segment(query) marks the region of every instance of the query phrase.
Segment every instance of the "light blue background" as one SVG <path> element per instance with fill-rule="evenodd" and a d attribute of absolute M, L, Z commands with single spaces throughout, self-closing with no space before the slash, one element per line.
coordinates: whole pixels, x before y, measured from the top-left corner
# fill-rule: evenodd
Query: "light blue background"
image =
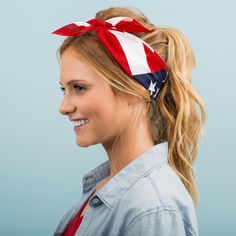
<path fill-rule="evenodd" d="M 193 83 L 206 104 L 208 115 L 204 139 L 200 142 L 198 158 L 196 168 L 201 202 L 198 214 L 199 220 L 200 236 L 236 235 L 235 210 L 236 189 L 235 184 L 235 126 L 236 114 L 235 107 L 236 97 L 235 88 L 236 84 L 235 69 L 236 42 L 235 11 L 236 6 L 233 1 L 206 1 L 202 0 L 196 1 L 183 0 L 175 1 L 147 1 L 77 1 L 28 1 L 8 1 L 1 3 L 0 26 L 1 35 L 0 54 L 0 112 L 1 116 L 0 125 L 0 235 L 7 236 L 41 236 L 52 235 L 59 221 L 70 206 L 80 198 L 82 190 L 82 178 L 85 173 L 107 159 L 106 154 L 100 145 L 83 149 L 76 145 L 73 126 L 66 117 L 62 117 L 58 112 L 58 107 L 62 98 L 62 94 L 59 89 L 59 67 L 56 57 L 56 50 L 64 38 L 50 33 L 54 30 L 72 21 L 85 21 L 93 17 L 98 10 L 112 6 L 132 6 L 142 10 L 156 25 L 175 27 L 184 33 L 189 39 L 195 52 L 197 60 L 197 67 L 194 73 Z"/>

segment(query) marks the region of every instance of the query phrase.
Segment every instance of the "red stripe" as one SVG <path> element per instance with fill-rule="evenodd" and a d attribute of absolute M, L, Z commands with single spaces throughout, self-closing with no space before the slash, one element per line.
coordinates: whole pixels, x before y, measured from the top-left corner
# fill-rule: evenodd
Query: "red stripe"
<path fill-rule="evenodd" d="M 143 44 L 145 53 L 146 54 L 147 62 L 149 66 L 151 73 L 152 73 L 156 72 L 160 70 L 167 69 L 167 67 L 163 60 L 160 57 L 155 51 L 153 52 L 147 45 Z"/>
<path fill-rule="evenodd" d="M 122 20 L 118 22 L 115 26 L 117 29 L 117 30 L 121 31 L 130 32 L 151 32 L 154 30 L 150 30 L 145 27 L 140 23 L 137 20 L 133 19 L 131 21 L 129 20 Z"/>
<path fill-rule="evenodd" d="M 92 26 L 82 26 L 84 25 L 79 26 L 73 23 L 71 23 L 67 25 L 62 27 L 57 30 L 51 33 L 54 34 L 58 34 L 64 36 L 71 36 L 83 34 L 92 29 Z"/>
<path fill-rule="evenodd" d="M 129 66 L 128 61 L 121 45 L 119 41 L 114 34 L 105 29 L 100 29 L 98 32 L 97 37 L 105 46 L 114 58 L 115 60 L 124 71 L 125 73 L 131 77 L 132 77 L 132 74 Z"/>

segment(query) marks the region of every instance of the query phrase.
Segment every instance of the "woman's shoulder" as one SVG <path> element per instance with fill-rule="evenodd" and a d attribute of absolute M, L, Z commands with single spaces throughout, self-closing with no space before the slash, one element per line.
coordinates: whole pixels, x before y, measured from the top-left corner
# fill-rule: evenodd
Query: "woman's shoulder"
<path fill-rule="evenodd" d="M 150 217 L 165 217 L 167 213 L 174 218 L 178 217 L 183 223 L 187 227 L 191 230 L 196 231 L 198 227 L 197 222 L 194 204 L 188 192 L 180 179 L 177 174 L 173 171 L 171 167 L 167 164 L 159 168 L 154 169 L 145 175 L 136 182 L 129 190 L 124 197 L 120 203 L 121 208 L 126 211 L 126 215 L 129 216 L 134 222 L 134 219 Z"/>

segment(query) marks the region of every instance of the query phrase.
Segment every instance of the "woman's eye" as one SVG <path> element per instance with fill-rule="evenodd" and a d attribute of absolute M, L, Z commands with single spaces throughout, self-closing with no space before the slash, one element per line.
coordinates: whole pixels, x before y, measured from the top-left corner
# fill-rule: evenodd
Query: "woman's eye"
<path fill-rule="evenodd" d="M 75 89 L 76 93 L 79 93 L 80 91 L 86 89 L 83 87 L 78 85 L 74 85 L 73 88 Z M 64 87 L 60 87 L 60 88 L 63 93 L 64 96 L 65 94 L 65 88 Z"/>
<path fill-rule="evenodd" d="M 81 90 L 85 89 L 85 88 L 78 85 L 74 85 L 74 89 L 75 87 L 76 92 L 80 92 Z"/>

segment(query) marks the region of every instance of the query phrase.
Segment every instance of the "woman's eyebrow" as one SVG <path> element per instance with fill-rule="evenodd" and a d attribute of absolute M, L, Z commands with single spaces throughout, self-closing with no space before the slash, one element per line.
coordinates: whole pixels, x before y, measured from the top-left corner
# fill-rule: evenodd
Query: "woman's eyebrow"
<path fill-rule="evenodd" d="M 67 83 L 68 86 L 76 82 L 86 82 L 86 80 L 81 80 L 83 79 L 79 80 L 71 80 L 68 82 Z M 63 85 L 60 81 L 59 84 L 63 86 Z"/>

